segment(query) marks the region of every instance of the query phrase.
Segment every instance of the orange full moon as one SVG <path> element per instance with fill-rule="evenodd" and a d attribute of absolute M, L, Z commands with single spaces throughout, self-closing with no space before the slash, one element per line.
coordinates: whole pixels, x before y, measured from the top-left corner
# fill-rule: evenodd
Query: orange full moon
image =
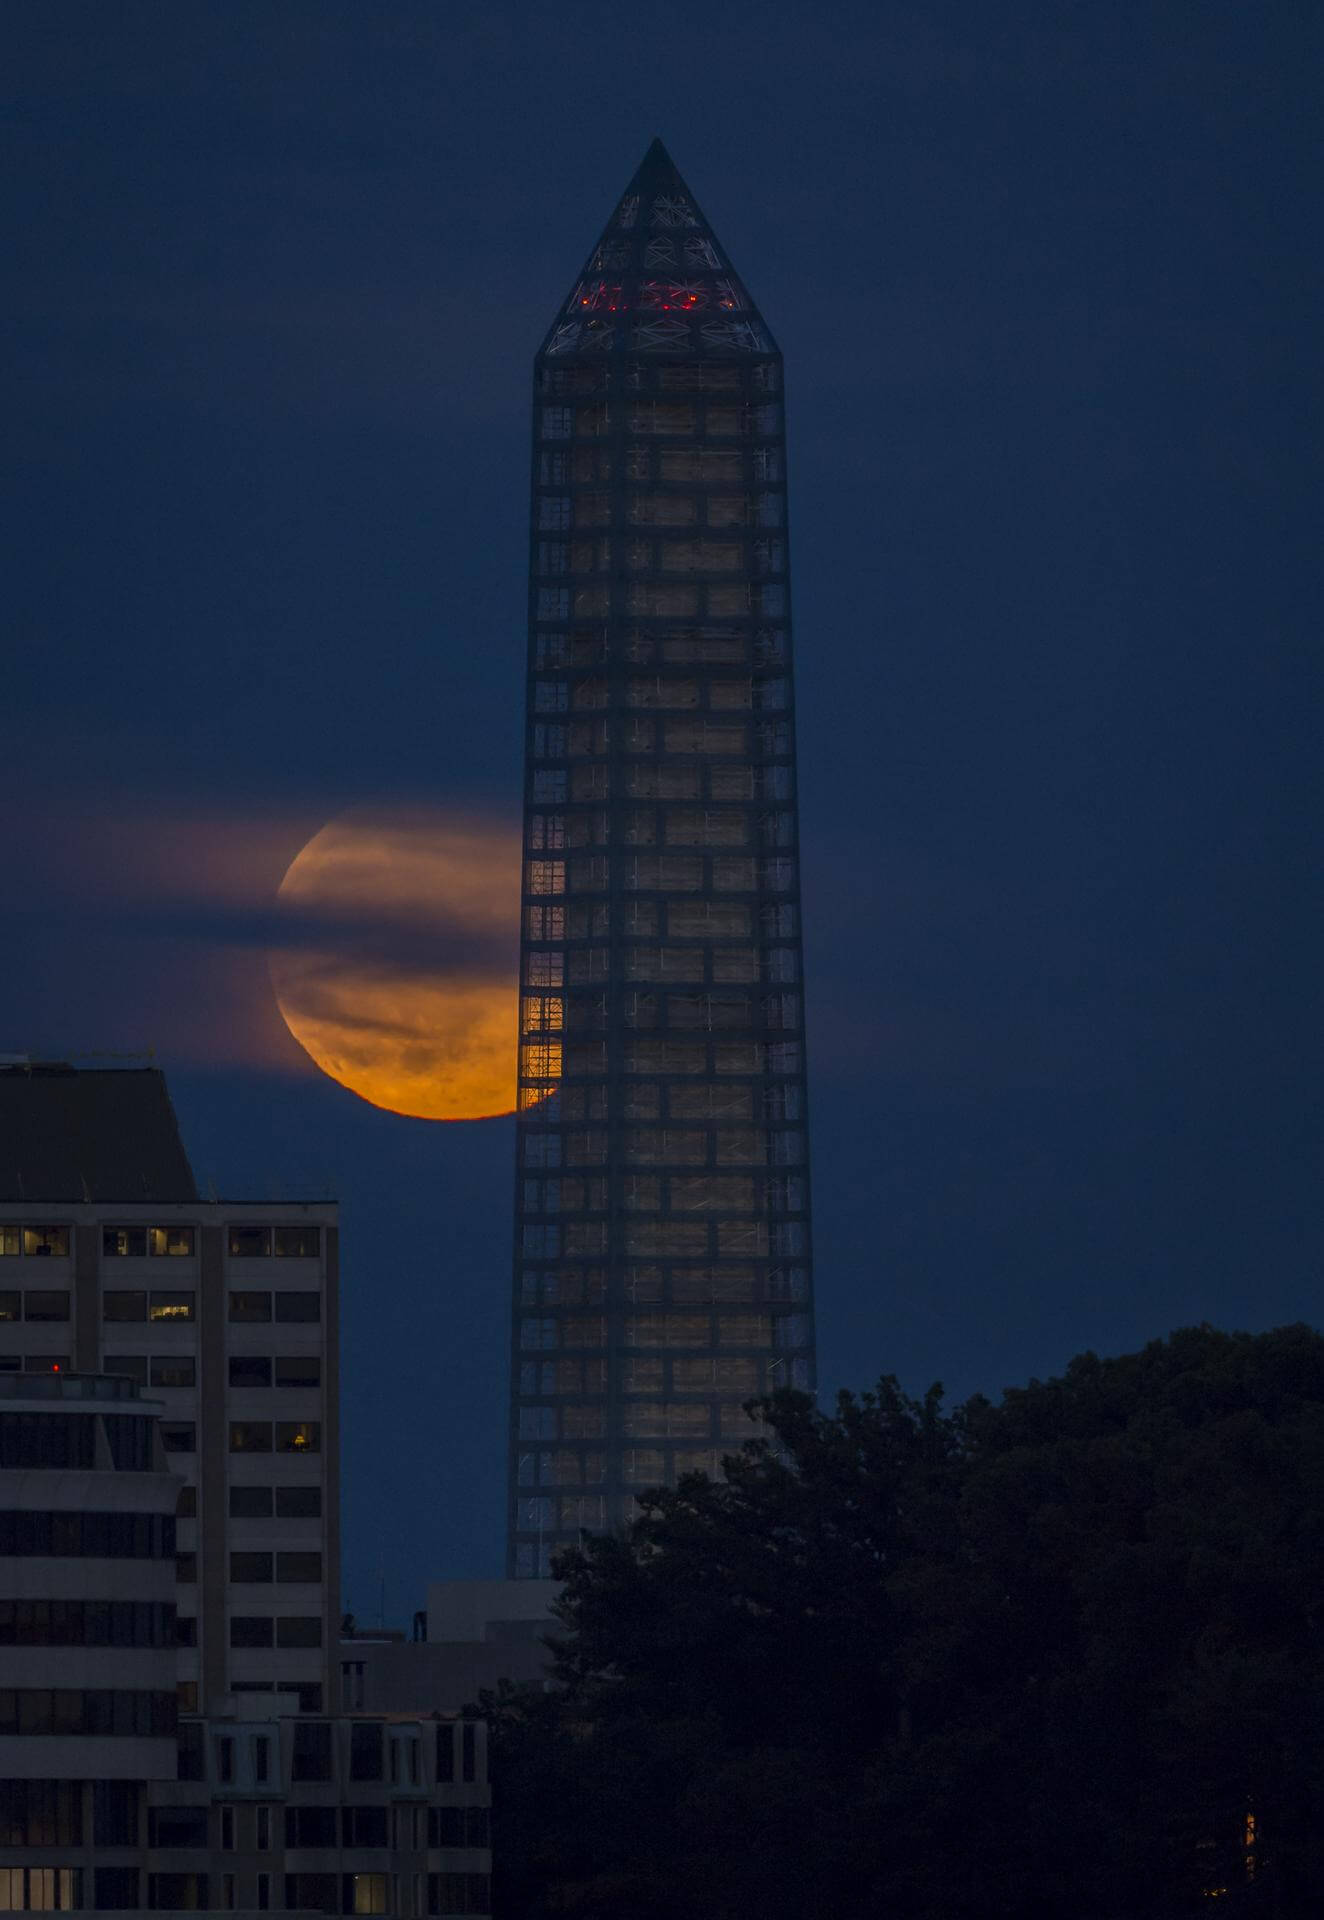
<path fill-rule="evenodd" d="M 303 847 L 281 881 L 268 963 L 280 1011 L 290 1032 L 322 1071 L 375 1106 L 405 1115 L 438 1120 L 466 1120 L 507 1114 L 515 1109 L 520 844 L 517 828 L 443 808 L 354 807 L 330 822 Z"/>

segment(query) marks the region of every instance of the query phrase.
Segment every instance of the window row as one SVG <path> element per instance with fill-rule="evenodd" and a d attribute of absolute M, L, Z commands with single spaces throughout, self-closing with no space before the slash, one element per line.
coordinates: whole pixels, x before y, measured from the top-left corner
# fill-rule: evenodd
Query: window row
<path fill-rule="evenodd" d="M 799 1304 L 809 1299 L 809 1275 L 807 1267 L 764 1267 L 741 1264 L 669 1267 L 651 1263 L 626 1266 L 619 1279 L 622 1300 L 631 1305 L 656 1305 L 668 1301 L 675 1305 Z M 606 1268 L 569 1266 L 549 1268 L 524 1268 L 521 1274 L 521 1298 L 525 1304 L 549 1307 L 605 1304 L 608 1289 Z"/>
<path fill-rule="evenodd" d="M 229 1623 L 229 1643 L 232 1649 L 259 1649 L 276 1647 L 284 1650 L 320 1648 L 322 1644 L 322 1620 L 320 1615 L 304 1616 L 262 1616 L 232 1614 Z"/>
<path fill-rule="evenodd" d="M 319 1519 L 322 1515 L 322 1491 L 319 1485 L 233 1485 L 229 1488 L 228 1511 L 231 1518 L 263 1519 L 268 1518 L 304 1518 Z"/>
<path fill-rule="evenodd" d="M 71 1246 L 71 1231 L 68 1225 L 30 1225 L 0 1224 L 0 1256 L 55 1257 L 69 1257 Z"/>
<path fill-rule="evenodd" d="M 720 400 L 706 401 L 634 399 L 618 407 L 605 400 L 585 405 L 544 405 L 540 411 L 540 439 L 545 442 L 600 439 L 622 431 L 638 435 L 710 439 L 748 437 L 778 440 L 783 430 L 781 405 L 772 400 L 730 404 Z M 642 448 L 626 453 L 626 474 L 636 478 L 634 468 L 644 464 L 644 459 L 632 460 L 631 455 L 647 456 L 649 449 Z M 706 446 L 692 451 L 708 452 Z"/>
<path fill-rule="evenodd" d="M 615 1105 L 625 1120 L 653 1121 L 662 1118 L 664 1093 L 668 1117 L 675 1120 L 728 1120 L 799 1121 L 803 1110 L 803 1086 L 781 1080 L 772 1085 L 754 1086 L 723 1081 L 677 1082 L 664 1086 L 644 1079 L 633 1079 L 617 1087 Z M 521 1124 L 544 1126 L 606 1121 L 609 1111 L 609 1088 L 604 1084 L 562 1084 L 529 1095 Z"/>
<path fill-rule="evenodd" d="M 743 628 L 704 625 L 691 629 L 667 628 L 660 633 L 637 628 L 614 636 L 607 627 L 593 627 L 570 631 L 538 630 L 534 637 L 530 663 L 535 672 L 601 665 L 609 660 L 614 652 L 629 665 L 700 666 L 753 666 L 756 670 L 783 667 L 790 657 L 789 635 L 784 628 L 761 628 L 751 633 Z"/>
<path fill-rule="evenodd" d="M 782 1354 L 755 1357 L 694 1355 L 670 1359 L 635 1351 L 622 1357 L 618 1368 L 621 1391 L 629 1394 L 732 1393 L 772 1392 L 787 1386 L 809 1386 L 810 1365 L 805 1353 L 788 1359 Z M 606 1394 L 606 1367 L 599 1359 L 561 1359 L 520 1362 L 519 1387 L 521 1400 L 568 1394 Z M 592 1440 L 605 1437 L 606 1408 L 599 1404 L 522 1407 L 533 1425 L 528 1432 L 521 1428 L 521 1438 Z"/>
<path fill-rule="evenodd" d="M 7 1510 L 0 1510 L 0 1558 L 12 1555 L 47 1557 L 144 1558 L 172 1558 L 175 1552 L 175 1521 L 173 1516 L 108 1512 Z"/>
<path fill-rule="evenodd" d="M 620 479 L 645 487 L 674 486 L 727 489 L 783 483 L 785 470 L 782 448 L 766 444 L 739 447 L 669 446 L 664 443 L 636 444 L 625 449 L 603 444 L 598 436 L 588 436 L 577 445 L 544 444 L 538 456 L 537 483 L 541 488 L 602 487 Z"/>
<path fill-rule="evenodd" d="M 805 1136 L 798 1131 L 719 1127 L 706 1130 L 665 1126 L 651 1128 L 627 1127 L 620 1152 L 626 1165 L 716 1166 L 733 1165 L 799 1166 L 806 1158 Z M 606 1165 L 609 1139 L 605 1130 L 566 1132 L 529 1130 L 522 1138 L 522 1161 L 526 1168 Z M 574 1199 L 574 1185 L 565 1182 L 555 1204 L 545 1210 L 576 1210 L 592 1202 Z"/>
<path fill-rule="evenodd" d="M 706 1042 L 642 1037 L 627 1028 L 618 1060 L 613 1061 L 628 1075 L 723 1076 L 799 1075 L 803 1069 L 799 1042 L 764 1043 L 755 1039 Z M 606 1041 L 565 1044 L 558 1041 L 525 1044 L 521 1047 L 519 1072 L 521 1081 L 543 1082 L 603 1075 L 609 1071 L 608 1048 Z"/>
<path fill-rule="evenodd" d="M 17 1290 L 0 1290 L 0 1322 L 68 1322 L 71 1317 L 71 1295 L 67 1289 L 49 1290 L 30 1289 L 22 1293 Z"/>
<path fill-rule="evenodd" d="M 409 1876 L 379 1872 L 344 1874 L 321 1872 L 299 1872 L 284 1875 L 284 1908 L 326 1914 L 404 1914 L 410 1911 L 416 1896 L 405 1884 Z M 492 1911 L 490 1877 L 484 1874 L 431 1872 L 426 1875 L 426 1913 L 430 1915 L 490 1915 Z M 205 1881 L 207 1876 L 151 1876 L 149 1880 L 190 1878 Z M 157 1906 L 182 1904 L 173 1898 L 148 1902 Z M 205 1890 L 202 1900 L 190 1899 L 188 1905 L 206 1905 Z"/>
<path fill-rule="evenodd" d="M 695 619 L 703 615 L 714 619 L 785 618 L 788 611 L 788 593 L 784 582 L 759 583 L 741 580 L 707 586 L 651 581 L 632 581 L 619 588 L 605 582 L 574 586 L 538 586 L 534 613 L 539 621 L 553 623 L 579 619 L 607 619 L 614 611 L 652 619 Z"/>
<path fill-rule="evenodd" d="M 613 998 L 608 992 L 547 996 L 525 996 L 521 1003 L 521 1030 L 524 1036 L 565 1031 L 604 1031 L 616 1021 L 635 1029 L 666 1028 L 685 1031 L 750 1030 L 797 1031 L 800 1025 L 800 1000 L 797 994 L 777 993 L 754 995 L 733 990 L 661 994 L 627 990 Z"/>
<path fill-rule="evenodd" d="M 173 1736 L 177 1725 L 177 1702 L 175 1692 L 127 1689 L 0 1688 L 0 1735 Z"/>
<path fill-rule="evenodd" d="M 713 943 L 755 938 L 755 925 L 763 942 L 793 939 L 798 931 L 798 908 L 792 902 L 766 902 L 757 907 L 739 901 L 698 899 L 630 899 L 619 904 L 615 915 L 617 930 L 629 940 L 684 939 Z M 545 944 L 610 939 L 613 916 L 608 902 L 531 906 L 524 908 L 523 927 L 526 944 Z"/>
<path fill-rule="evenodd" d="M 758 394 L 781 391 L 781 368 L 775 360 L 747 361 L 697 359 L 675 362 L 642 359 L 625 361 L 623 372 L 626 386 L 635 391 L 655 388 L 663 392 L 734 392 L 748 388 Z M 712 240 L 705 236 L 654 234 L 649 239 L 644 261 L 645 267 L 677 266 L 720 269 L 723 263 Z M 615 363 L 605 360 L 570 366 L 544 364 L 538 372 L 538 392 L 561 397 L 607 391 Z M 594 261 L 594 270 L 609 268 L 608 249 L 599 249 L 603 257 Z M 615 264 L 624 266 L 629 255 L 623 255 Z"/>
<path fill-rule="evenodd" d="M 81 1846 L 84 1836 L 83 1799 L 85 1782 L 76 1780 L 0 1779 L 0 1847 L 34 1847 Z M 99 1814 L 107 1797 L 103 1783 L 97 1783 L 95 1790 L 95 1812 Z M 107 1844 L 103 1822 L 97 1819 L 94 1837 L 97 1844 Z M 136 1824 L 131 1843 L 137 1840 Z"/>
<path fill-rule="evenodd" d="M 321 1451 L 321 1423 L 305 1421 L 265 1421 L 243 1420 L 231 1422 L 229 1426 L 229 1452 L 234 1453 L 317 1453 Z"/>
<path fill-rule="evenodd" d="M 617 857 L 617 880 L 627 891 L 668 892 L 785 892 L 794 890 L 798 878 L 795 859 L 784 855 L 760 859 L 749 855 L 677 853 L 673 854 L 627 854 Z M 588 854 L 566 859 L 533 859 L 525 862 L 524 889 L 526 897 L 555 896 L 568 892 L 608 892 L 611 882 L 611 864 L 607 854 Z"/>
<path fill-rule="evenodd" d="M 230 1387 L 284 1388 L 319 1387 L 321 1380 L 321 1360 L 317 1355 L 231 1357 L 228 1364 Z M 193 1388 L 197 1382 L 197 1363 L 194 1355 L 126 1355 L 115 1353 L 104 1355 L 104 1371 L 159 1388 Z"/>
<path fill-rule="evenodd" d="M 620 979 L 629 982 L 726 985 L 744 983 L 791 984 L 799 979 L 799 957 L 794 947 L 662 946 L 634 942 L 615 952 L 608 945 L 563 951 L 535 949 L 525 953 L 523 973 L 525 986 L 560 987 L 567 981 L 572 987 L 609 981 L 614 960 Z"/>
<path fill-rule="evenodd" d="M 0 1354 L 0 1373 L 62 1373 L 70 1370 L 71 1360 L 68 1353 L 31 1353 L 23 1355 L 12 1353 Z"/>
<path fill-rule="evenodd" d="M 83 1869 L 76 1867 L 45 1866 L 41 1867 L 0 1867 L 0 1912 L 69 1911 L 83 1909 Z"/>
<path fill-rule="evenodd" d="M 171 1603 L 152 1601 L 98 1601 L 75 1599 L 0 1599 L 0 1646 L 47 1646 L 153 1648 L 175 1646 L 175 1606 Z"/>
<path fill-rule="evenodd" d="M 660 810 L 636 806 L 619 809 L 613 817 L 606 809 L 574 811 L 568 814 L 535 812 L 525 818 L 525 845 L 528 852 L 551 853 L 607 847 L 610 842 L 628 847 L 723 848 L 790 847 L 796 840 L 795 815 L 788 809 L 769 809 L 756 812 L 736 808 L 675 806 Z"/>
<path fill-rule="evenodd" d="M 524 1215 L 605 1211 L 609 1204 L 631 1211 L 709 1212 L 732 1213 L 803 1211 L 808 1201 L 803 1176 L 789 1175 L 760 1180 L 750 1175 L 703 1173 L 698 1175 L 674 1174 L 664 1178 L 654 1174 L 624 1174 L 610 1188 L 606 1177 L 539 1179 L 523 1180 L 519 1207 Z M 747 1162 L 751 1156 L 737 1149 L 731 1158 Z M 665 1158 L 661 1152 L 642 1157 Z"/>
<path fill-rule="evenodd" d="M 755 1313 L 689 1313 L 673 1312 L 626 1316 L 622 1331 L 623 1346 L 649 1349 L 730 1347 L 790 1350 L 809 1345 L 809 1323 L 807 1315 Z M 519 1325 L 519 1344 L 522 1351 L 604 1348 L 607 1344 L 607 1321 L 600 1315 L 569 1313 L 551 1317 L 522 1315 Z"/>
<path fill-rule="evenodd" d="M 102 1253 L 104 1258 L 127 1257 L 190 1257 L 195 1252 L 195 1229 L 191 1226 L 157 1226 L 127 1225 L 104 1227 L 102 1231 Z"/>
<path fill-rule="evenodd" d="M 196 1293 L 191 1290 L 152 1291 L 115 1289 L 102 1292 L 102 1318 L 108 1322 L 192 1322 L 196 1317 Z"/>
<path fill-rule="evenodd" d="M 565 575 L 613 574 L 619 572 L 654 574 L 756 576 L 782 575 L 786 569 L 785 541 L 765 534 L 721 539 L 679 535 L 657 540 L 635 532 L 626 536 L 603 534 L 591 537 L 538 540 L 534 556 L 535 575 L 546 580 Z M 739 608 L 743 614 L 750 602 Z M 710 601 L 710 611 L 719 611 Z"/>
<path fill-rule="evenodd" d="M 781 391 L 781 368 L 776 361 L 693 359 L 676 362 L 633 359 L 625 361 L 622 374 L 627 387 L 635 391 L 657 388 L 660 392 L 734 392 L 749 388 L 756 393 L 775 393 Z M 544 364 L 538 371 L 537 390 L 543 394 L 562 397 L 607 391 L 616 363 L 603 359 L 575 365 Z M 649 239 L 644 261 L 645 268 L 672 266 L 719 269 L 724 265 L 712 240 L 705 236 L 654 234 Z M 609 248 L 600 249 L 592 269 L 610 271 Z M 623 252 L 614 264 L 624 267 L 629 255 Z"/>
<path fill-rule="evenodd" d="M 566 725 L 537 722 L 530 731 L 529 744 L 533 761 L 551 761 L 604 758 L 612 747 L 628 755 L 649 755 L 659 752 L 678 755 L 719 757 L 732 762 L 747 763 L 751 756 L 751 734 L 743 723 L 725 723 L 701 717 L 658 724 L 647 718 L 619 720 L 613 737 L 607 720 L 582 720 Z M 790 725 L 784 720 L 762 722 L 753 729 L 752 750 L 757 759 L 789 758 L 792 750 Z M 730 770 L 743 776 L 749 769 L 740 765 Z"/>
<path fill-rule="evenodd" d="M 284 1551 L 278 1552 L 246 1550 L 230 1552 L 229 1579 L 235 1584 L 320 1583 L 322 1576 L 322 1557 L 319 1551 Z"/>
<path fill-rule="evenodd" d="M 631 492 L 625 500 L 625 521 L 632 526 L 689 528 L 704 525 L 711 529 L 749 528 L 779 529 L 785 520 L 785 498 L 781 492 Z M 615 495 L 605 491 L 581 491 L 574 494 L 541 493 L 536 499 L 535 526 L 540 534 L 611 528 L 616 510 Z"/>

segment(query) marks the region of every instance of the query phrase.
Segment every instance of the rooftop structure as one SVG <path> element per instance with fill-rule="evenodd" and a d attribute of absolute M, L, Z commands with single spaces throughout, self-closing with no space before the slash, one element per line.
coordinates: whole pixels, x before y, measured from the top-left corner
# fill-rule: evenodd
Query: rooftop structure
<path fill-rule="evenodd" d="M 555 1546 L 630 1519 L 638 1491 L 697 1468 L 712 1472 L 752 1429 L 741 1402 L 766 1389 L 814 1383 L 808 1167 L 781 357 L 766 324 L 665 148 L 654 142 L 555 318 L 535 362 L 508 1573 L 545 1578 Z"/>

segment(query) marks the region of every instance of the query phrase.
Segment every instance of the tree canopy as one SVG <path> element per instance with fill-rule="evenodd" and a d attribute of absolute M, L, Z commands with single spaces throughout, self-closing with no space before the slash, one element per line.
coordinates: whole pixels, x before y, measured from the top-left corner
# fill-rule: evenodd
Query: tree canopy
<path fill-rule="evenodd" d="M 1208 1910 L 1317 1915 L 1324 1899 L 1324 1338 L 1300 1325 L 1257 1336 L 1190 1328 L 1119 1359 L 1079 1356 L 1060 1377 L 946 1410 L 940 1387 L 914 1401 L 891 1378 L 823 1414 L 802 1394 L 752 1404 L 769 1437 L 747 1444 L 718 1483 L 697 1475 L 645 1497 L 627 1535 L 590 1537 L 563 1558 L 554 1686 L 484 1698 L 493 1729 L 498 1913 L 526 1920 L 680 1920 L 834 1920 L 877 1912 L 898 1920 L 1134 1920 Z"/>

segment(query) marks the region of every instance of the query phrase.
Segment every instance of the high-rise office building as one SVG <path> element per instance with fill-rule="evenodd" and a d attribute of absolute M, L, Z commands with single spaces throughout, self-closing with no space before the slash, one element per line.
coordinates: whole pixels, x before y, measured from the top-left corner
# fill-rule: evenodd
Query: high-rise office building
<path fill-rule="evenodd" d="M 282 1693 L 314 1713 L 333 1705 L 339 1629 L 338 1400 L 338 1223 L 334 1203 L 204 1200 L 198 1193 L 162 1075 L 155 1069 L 79 1069 L 56 1063 L 0 1066 L 0 1373 L 104 1373 L 143 1384 L 160 1407 L 166 1457 L 180 1481 L 178 1513 L 177 1674 L 180 1708 L 191 1713 L 231 1695 Z"/>
<path fill-rule="evenodd" d="M 781 353 L 665 148 L 654 142 L 549 330 L 535 363 L 511 1450 L 509 1573 L 545 1576 L 555 1546 L 629 1519 L 638 1491 L 718 1464 L 751 1431 L 741 1403 L 760 1391 L 814 1383 L 800 911 Z"/>

